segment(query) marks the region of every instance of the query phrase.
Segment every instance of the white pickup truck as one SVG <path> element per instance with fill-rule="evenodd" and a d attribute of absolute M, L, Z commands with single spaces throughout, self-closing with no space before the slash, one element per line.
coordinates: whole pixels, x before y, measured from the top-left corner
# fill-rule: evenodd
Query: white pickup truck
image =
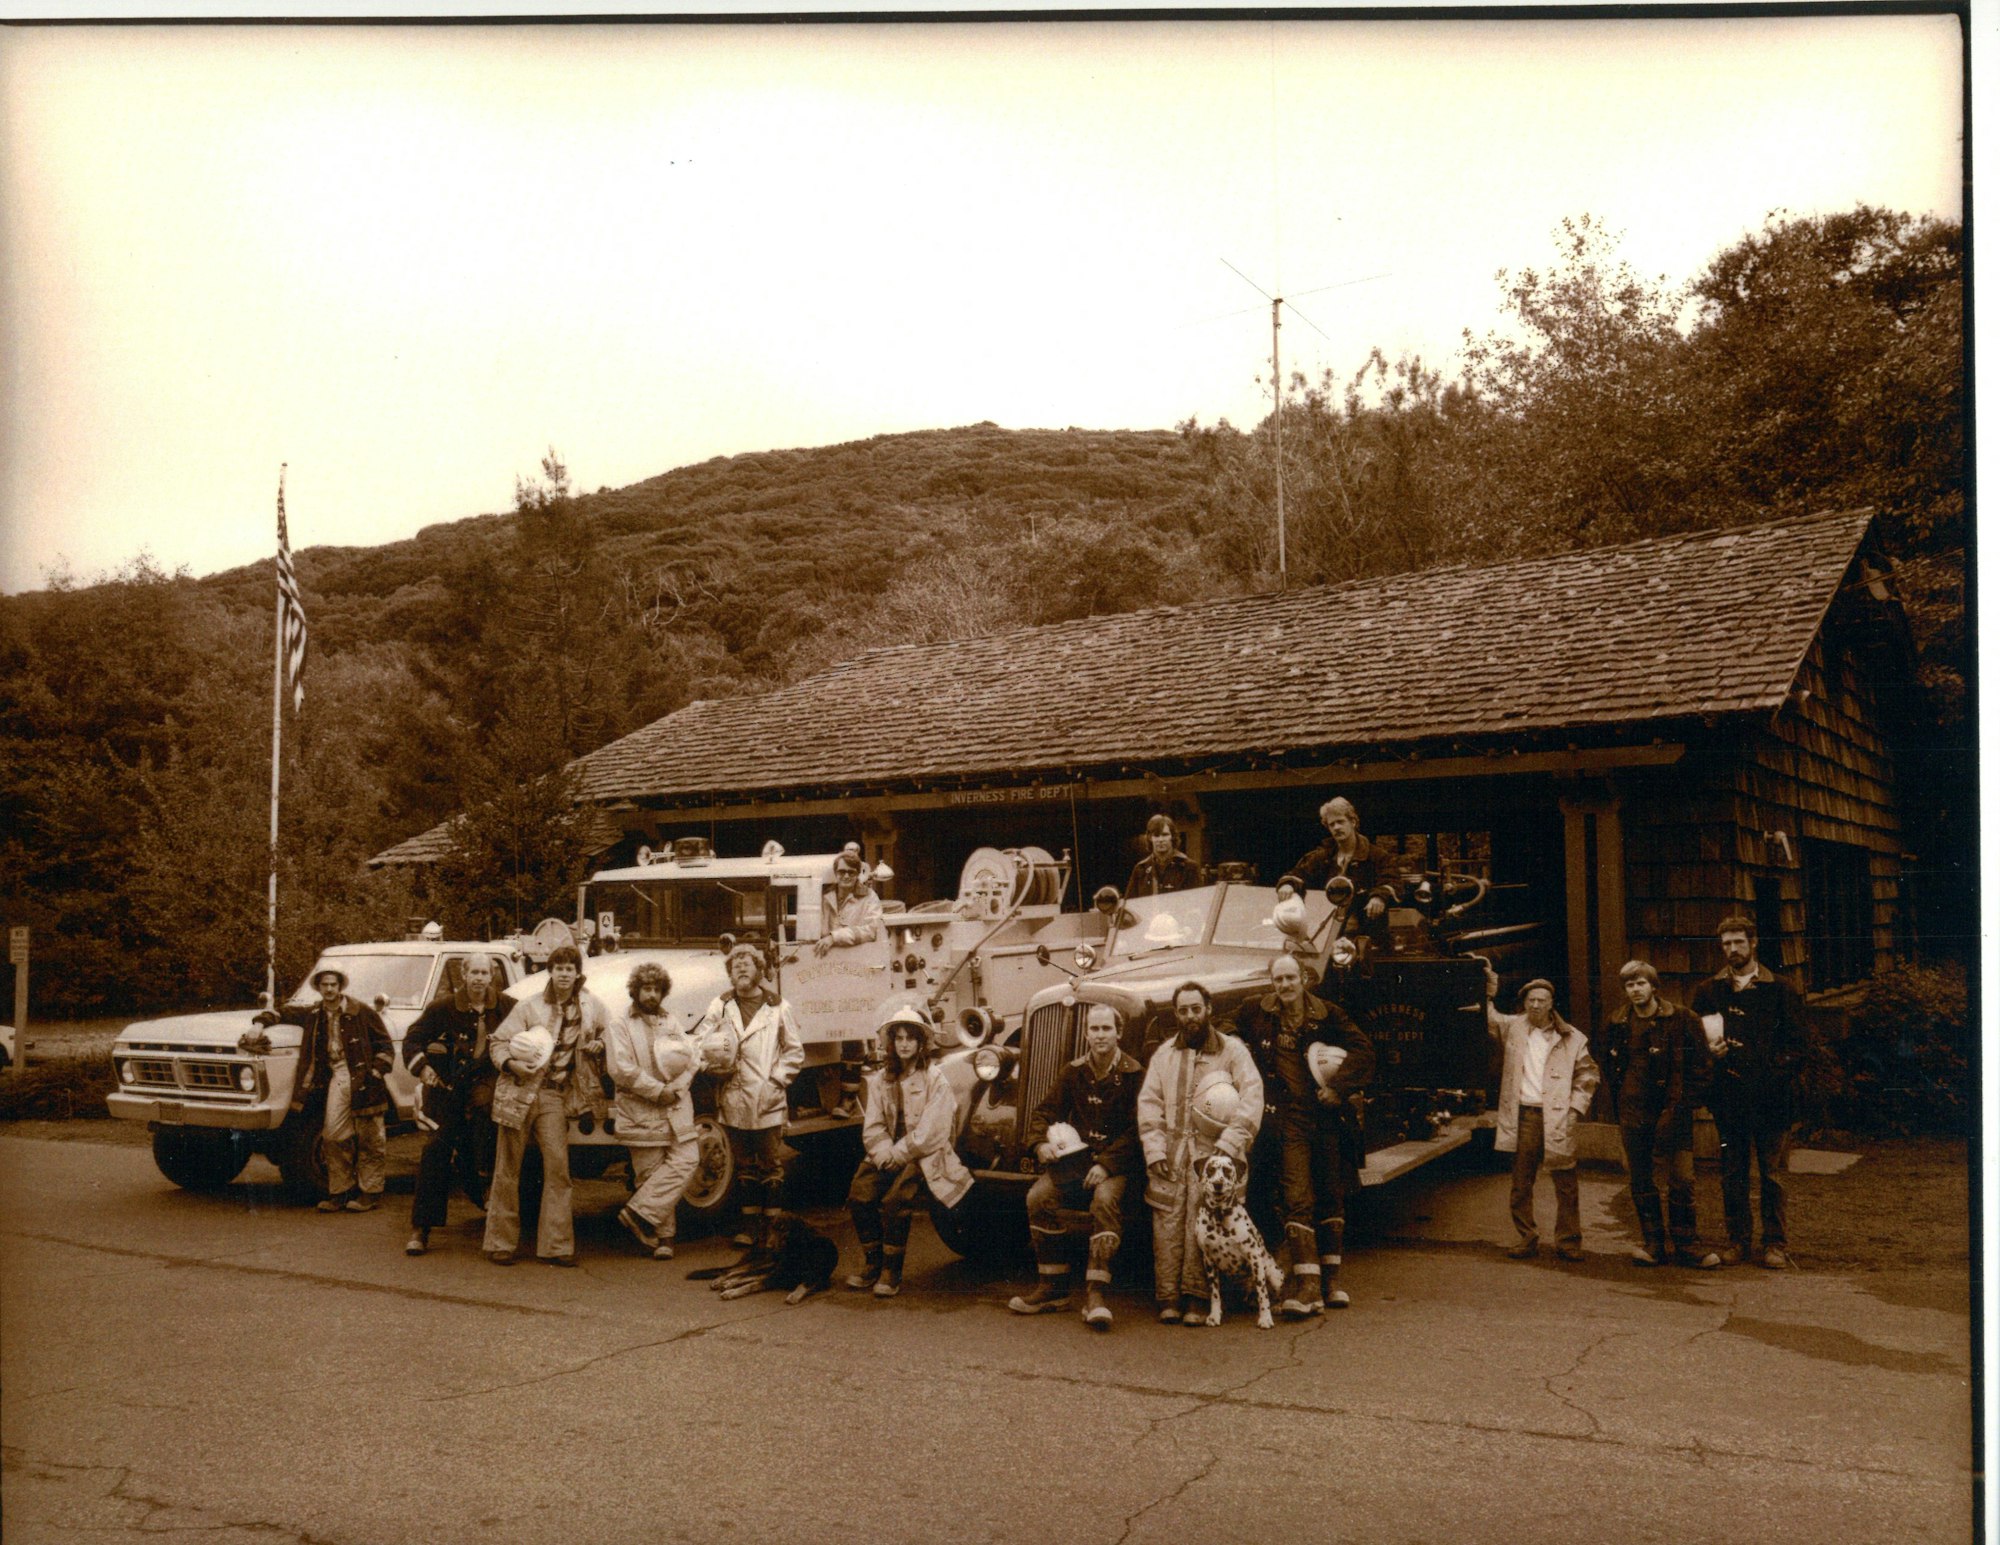
<path fill-rule="evenodd" d="M 322 1195 L 325 1177 L 318 1111 L 289 1112 L 303 1032 L 282 1022 L 267 1028 L 268 1052 L 244 1049 L 256 1009 L 238 1009 L 135 1022 L 120 1033 L 111 1050 L 117 1089 L 106 1098 L 111 1116 L 149 1124 L 156 1166 L 175 1185 L 195 1190 L 219 1188 L 234 1180 L 257 1152 L 278 1166 L 288 1192 L 302 1198 Z M 528 969 L 517 944 L 448 941 L 422 935 L 405 940 L 337 946 L 325 950 L 288 1002 L 303 1006 L 316 1000 L 312 977 L 327 966 L 347 973 L 349 996 L 377 1007 L 400 1053 L 387 1081 L 392 1103 L 391 1127 L 416 1120 L 416 1083 L 400 1060 L 401 1038 L 421 1010 L 443 989 L 455 962 L 477 953 L 497 962 L 509 987 Z"/>

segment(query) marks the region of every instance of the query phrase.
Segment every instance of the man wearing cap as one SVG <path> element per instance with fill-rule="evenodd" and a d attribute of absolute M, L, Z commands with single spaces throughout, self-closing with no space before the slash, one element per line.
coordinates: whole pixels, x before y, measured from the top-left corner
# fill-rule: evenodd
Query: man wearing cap
<path fill-rule="evenodd" d="M 881 936 L 882 908 L 879 897 L 866 878 L 863 861 L 857 849 L 851 845 L 840 853 L 834 863 L 834 885 L 822 898 L 822 933 L 814 944 L 814 953 L 822 958 L 833 949 L 851 947 L 871 942 Z"/>
<path fill-rule="evenodd" d="M 1247 1177 L 1247 1159 L 1262 1119 L 1265 1089 L 1251 1054 L 1242 1041 L 1211 1024 L 1212 999 L 1201 983 L 1190 981 L 1175 989 L 1172 1000 L 1177 1032 L 1154 1050 L 1140 1087 L 1135 1120 L 1147 1171 L 1147 1203 L 1152 1207 L 1156 1297 L 1161 1323 L 1206 1324 L 1209 1292 L 1204 1263 L 1193 1232 L 1200 1201 L 1194 1172 L 1212 1151 L 1227 1153 Z"/>
<path fill-rule="evenodd" d="M 311 1097 L 323 1097 L 322 1134 L 329 1194 L 316 1204 L 320 1212 L 366 1212 L 378 1207 L 385 1185 L 386 1120 L 389 1098 L 385 1080 L 395 1061 L 394 1044 L 376 1010 L 346 995 L 347 975 L 335 967 L 317 970 L 312 981 L 321 998 L 314 1004 L 260 1012 L 254 1022 L 264 1026 L 284 1021 L 304 1030 L 290 1108 L 303 1113 Z"/>
<path fill-rule="evenodd" d="M 1362 1161 L 1360 1124 L 1350 1099 L 1368 1085 L 1376 1066 L 1373 1046 L 1342 1008 L 1307 991 L 1301 961 L 1287 952 L 1269 962 L 1272 992 L 1245 1005 L 1235 1017 L 1235 1029 L 1254 1056 L 1281 1134 L 1283 1212 L 1292 1270 L 1284 1291 L 1280 1312 L 1294 1319 L 1349 1305 L 1349 1295 L 1337 1285 L 1343 1250 L 1345 1197 Z"/>
<path fill-rule="evenodd" d="M 1381 855 L 1359 831 L 1358 812 L 1349 800 L 1337 796 L 1320 805 L 1319 816 L 1328 836 L 1306 853 L 1277 881 L 1280 900 L 1308 889 L 1323 886 L 1336 877 L 1344 877 L 1353 885 L 1354 895 L 1340 929 L 1345 934 L 1359 934 L 1367 925 L 1378 924 L 1395 898 L 1393 890 L 1383 882 L 1379 872 Z"/>
<path fill-rule="evenodd" d="M 495 1075 L 488 1053 L 491 1034 L 515 1008 L 514 999 L 496 990 L 498 971 L 488 956 L 470 956 L 461 963 L 459 983 L 428 1005 L 405 1034 L 402 1060 L 420 1082 L 425 1113 L 436 1124 L 419 1160 L 407 1254 L 425 1254 L 431 1229 L 446 1223 L 454 1166 L 469 1188 L 475 1188 L 480 1164 L 491 1141 L 490 1109 Z"/>
<path fill-rule="evenodd" d="M 1162 812 L 1149 817 L 1146 827 L 1147 853 L 1132 870 L 1125 891 L 1126 899 L 1154 896 L 1163 893 L 1197 888 L 1202 884 L 1201 868 L 1175 846 L 1176 835 L 1171 819 Z"/>
<path fill-rule="evenodd" d="M 1502 1015 L 1492 1002 L 1499 990 L 1498 976 L 1489 965 L 1486 974 L 1488 1031 L 1502 1047 L 1502 1073 L 1495 1150 L 1514 1154 L 1510 1210 L 1517 1238 L 1506 1254 L 1517 1259 L 1531 1259 L 1539 1248 L 1533 1201 L 1534 1182 L 1546 1157 L 1557 1199 L 1556 1249 L 1562 1260 L 1583 1260 L 1575 1131 L 1597 1088 L 1599 1072 L 1582 1033 L 1555 1013 L 1553 984 L 1538 977 L 1520 989 L 1521 1013 Z"/>
<path fill-rule="evenodd" d="M 1658 992 L 1658 973 L 1649 962 L 1634 959 L 1620 969 L 1627 1003 L 1608 1020 L 1603 1040 L 1605 1080 L 1626 1153 L 1631 1195 L 1641 1227 L 1642 1245 L 1631 1253 L 1634 1265 L 1649 1267 L 1665 1263 L 1670 1232 L 1675 1262 L 1702 1270 L 1720 1266 L 1719 1255 L 1699 1249 L 1694 1189 L 1693 1117 L 1705 1094 L 1710 1060 L 1702 1025 L 1688 1009 L 1665 1000 Z M 1661 1162 L 1667 1170 L 1667 1206 L 1663 1217 L 1655 1168 Z"/>
<path fill-rule="evenodd" d="M 699 1166 L 699 1147 L 689 1090 L 699 1066 L 699 1049 L 680 1019 L 664 1006 L 672 981 L 664 967 L 648 962 L 634 967 L 627 981 L 629 1008 L 610 1022 L 605 1035 L 606 1063 L 616 1091 L 613 1102 L 614 1130 L 627 1149 L 636 1193 L 618 1214 L 618 1220 L 656 1260 L 672 1259 L 677 1204 Z"/>
<path fill-rule="evenodd" d="M 497 1130 L 494 1174 L 489 1185 L 484 1250 L 495 1265 L 513 1265 L 519 1242 L 519 1176 L 528 1143 L 532 1140 L 541 1151 L 544 1176 L 537 1235 L 537 1257 L 555 1266 L 575 1266 L 567 1137 L 570 1117 L 593 1113 L 600 1093 L 584 1059 L 601 1055 L 607 1015 L 602 1002 L 582 984 L 580 951 L 566 944 L 550 952 L 547 962 L 548 979 L 542 991 L 522 998 L 492 1035 L 488 1054 L 502 1076 L 496 1082 L 491 1113 Z"/>
<path fill-rule="evenodd" d="M 1758 961 L 1756 925 L 1746 916 L 1731 915 L 1717 927 L 1725 966 L 1696 989 L 1691 1008 L 1701 1021 L 1715 1059 L 1708 1099 L 1721 1143 L 1723 1200 L 1730 1243 L 1720 1255 L 1725 1266 L 1755 1258 L 1750 1197 L 1752 1159 L 1759 1170 L 1764 1266 L 1776 1270 L 1788 1266 L 1786 1194 L 1781 1176 L 1786 1166 L 1793 1112 L 1793 1087 L 1805 1046 L 1804 1010 L 1797 991 Z"/>
<path fill-rule="evenodd" d="M 743 1227 L 735 1242 L 754 1248 L 765 1242 L 768 1224 L 782 1208 L 784 1191 L 783 1132 L 788 1116 L 788 1088 L 805 1063 L 805 1049 L 788 1003 L 765 984 L 765 960 L 761 944 L 748 940 L 733 943 L 726 956 L 731 988 L 712 1001 L 695 1031 L 710 1069 L 729 1074 L 718 1095 L 718 1114 L 735 1158 Z"/>
<path fill-rule="evenodd" d="M 1044 1168 L 1028 1192 L 1027 1215 L 1038 1268 L 1038 1284 L 1030 1294 L 1009 1300 L 1010 1310 L 1029 1315 L 1068 1306 L 1070 1265 L 1064 1246 L 1073 1229 L 1063 1215 L 1087 1214 L 1089 1231 L 1084 1319 L 1092 1329 L 1109 1329 L 1113 1317 L 1104 1297 L 1123 1232 L 1123 1200 L 1130 1176 L 1140 1166 L 1135 1107 L 1143 1069 L 1120 1045 L 1121 1018 L 1114 1006 L 1094 1003 L 1085 1010 L 1084 1054 L 1064 1065 L 1053 1088 L 1031 1116 L 1026 1139 Z"/>

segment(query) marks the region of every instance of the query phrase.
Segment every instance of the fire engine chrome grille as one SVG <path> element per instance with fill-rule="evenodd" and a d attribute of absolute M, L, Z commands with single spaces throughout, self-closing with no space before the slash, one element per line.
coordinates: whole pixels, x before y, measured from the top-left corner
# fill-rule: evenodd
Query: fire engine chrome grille
<path fill-rule="evenodd" d="M 1023 1058 L 1019 1072 L 1017 1109 L 1022 1132 L 1031 1114 L 1054 1086 L 1062 1064 L 1071 1057 L 1070 1045 L 1074 1032 L 1072 1008 L 1061 1004 L 1050 1004 L 1037 1009 L 1029 1018 L 1024 1039 Z"/>
<path fill-rule="evenodd" d="M 128 1063 L 133 1075 L 133 1082 L 140 1084 L 179 1087 L 173 1062 L 165 1059 L 135 1058 Z"/>
<path fill-rule="evenodd" d="M 185 1061 L 181 1065 L 185 1085 L 191 1089 L 210 1089 L 235 1091 L 237 1087 L 230 1066 L 226 1063 Z"/>

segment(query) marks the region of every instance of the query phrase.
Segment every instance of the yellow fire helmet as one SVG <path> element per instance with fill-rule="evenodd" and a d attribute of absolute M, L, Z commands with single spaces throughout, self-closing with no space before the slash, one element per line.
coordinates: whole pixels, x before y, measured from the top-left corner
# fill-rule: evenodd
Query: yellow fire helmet
<path fill-rule="evenodd" d="M 1322 1042 L 1315 1042 L 1308 1047 L 1306 1053 L 1307 1066 L 1317 1086 L 1323 1089 L 1328 1086 L 1348 1055 L 1345 1049 Z"/>
<path fill-rule="evenodd" d="M 1193 1104 L 1193 1118 L 1198 1131 L 1212 1139 L 1220 1135 L 1237 1109 L 1240 1099 L 1237 1089 L 1225 1080 L 1210 1084 L 1196 1094 Z"/>
<path fill-rule="evenodd" d="M 551 1060 L 555 1044 L 554 1038 L 548 1028 L 537 1026 L 515 1033 L 508 1042 L 508 1056 L 514 1064 L 517 1072 L 529 1075 L 541 1071 Z"/>
<path fill-rule="evenodd" d="M 667 1031 L 656 1035 L 652 1045 L 654 1060 L 660 1080 L 671 1083 L 685 1075 L 695 1063 L 695 1049 L 686 1036 L 676 1031 Z"/>

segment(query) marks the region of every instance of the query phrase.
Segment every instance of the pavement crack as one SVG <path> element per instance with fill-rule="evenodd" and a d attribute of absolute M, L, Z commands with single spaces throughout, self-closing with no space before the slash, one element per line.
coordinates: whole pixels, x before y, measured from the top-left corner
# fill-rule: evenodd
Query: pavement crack
<path fill-rule="evenodd" d="M 502 1300 L 301 1271 L 291 1268 L 238 1262 L 222 1256 L 192 1256 L 106 1245 L 47 1233 L 13 1231 L 7 1237 L 57 1244 L 81 1250 L 187 1268 L 278 1278 L 356 1292 L 382 1294 L 409 1300 L 478 1308 L 541 1317 L 572 1318 L 567 1310 Z"/>
<path fill-rule="evenodd" d="M 1602 1426 L 1595 1414 L 1585 1406 L 1565 1395 L 1555 1388 L 1556 1381 L 1573 1379 L 1592 1355 L 1609 1341 L 1636 1334 L 1629 1331 L 1611 1331 L 1597 1337 L 1585 1346 L 1566 1370 L 1543 1377 L 1542 1385 L 1551 1398 L 1584 1418 L 1589 1424 L 1588 1438 L 1597 1439 L 1602 1436 Z"/>

